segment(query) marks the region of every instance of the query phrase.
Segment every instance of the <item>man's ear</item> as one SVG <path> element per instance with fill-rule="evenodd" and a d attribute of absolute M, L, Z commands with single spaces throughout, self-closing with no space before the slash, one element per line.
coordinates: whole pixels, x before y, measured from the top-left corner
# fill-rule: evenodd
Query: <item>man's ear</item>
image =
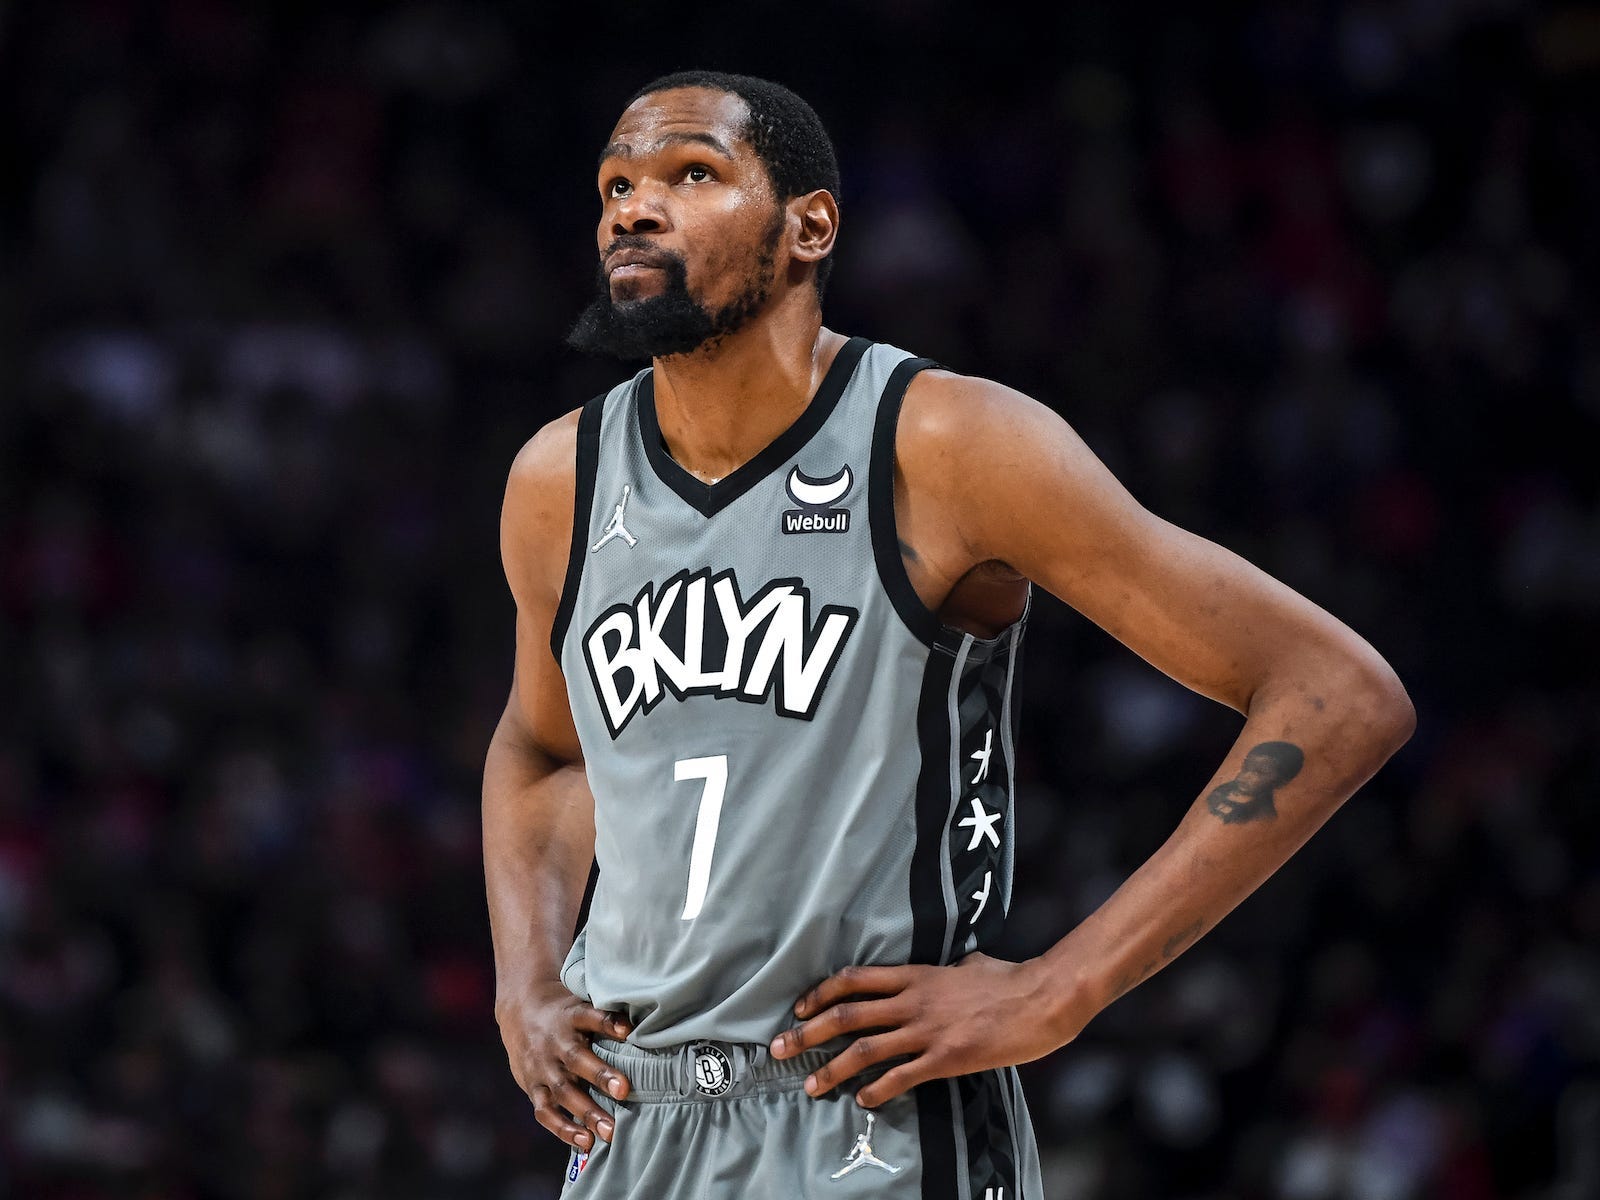
<path fill-rule="evenodd" d="M 839 210 L 834 198 L 827 190 L 820 189 L 792 198 L 787 202 L 789 224 L 793 232 L 792 257 L 797 263 L 814 265 L 828 256 L 832 251 L 839 223 Z"/>

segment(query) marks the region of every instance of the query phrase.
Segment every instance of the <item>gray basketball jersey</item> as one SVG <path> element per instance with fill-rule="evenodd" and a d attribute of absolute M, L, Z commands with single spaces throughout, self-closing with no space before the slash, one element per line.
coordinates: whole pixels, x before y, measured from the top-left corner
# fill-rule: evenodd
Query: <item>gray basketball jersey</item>
<path fill-rule="evenodd" d="M 595 803 L 597 879 L 588 920 L 562 970 L 567 986 L 599 1007 L 628 1013 L 636 1045 L 656 1048 L 696 1039 L 763 1043 L 793 1024 L 792 1004 L 804 990 L 847 964 L 943 963 L 994 943 L 1009 905 L 1013 862 L 1012 785 L 1016 660 L 1023 620 L 987 641 L 944 627 L 916 596 L 902 564 L 893 514 L 894 433 L 906 384 L 929 361 L 858 337 L 842 348 L 814 398 L 793 425 L 743 467 L 713 485 L 698 480 L 669 457 L 659 429 L 649 368 L 587 404 L 579 419 L 574 537 L 551 645 L 561 665 Z"/>

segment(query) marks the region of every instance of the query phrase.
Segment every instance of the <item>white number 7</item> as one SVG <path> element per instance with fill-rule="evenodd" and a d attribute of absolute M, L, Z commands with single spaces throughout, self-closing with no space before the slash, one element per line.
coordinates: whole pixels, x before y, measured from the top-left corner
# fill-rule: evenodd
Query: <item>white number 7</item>
<path fill-rule="evenodd" d="M 675 782 L 701 778 L 705 783 L 700 802 L 690 860 L 687 896 L 681 920 L 694 919 L 701 911 L 708 886 L 711 865 L 727 781 L 728 763 L 726 754 L 675 761 L 674 767 Z"/>

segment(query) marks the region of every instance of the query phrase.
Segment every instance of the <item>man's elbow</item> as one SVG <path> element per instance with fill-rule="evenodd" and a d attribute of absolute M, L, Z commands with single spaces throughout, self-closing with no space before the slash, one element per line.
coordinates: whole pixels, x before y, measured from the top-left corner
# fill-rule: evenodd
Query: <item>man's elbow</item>
<path fill-rule="evenodd" d="M 1355 687 L 1355 699 L 1373 739 L 1385 760 L 1405 745 L 1415 731 L 1417 720 L 1416 710 L 1402 682 L 1387 662 L 1373 653 L 1373 661 L 1363 664 L 1360 683 Z"/>

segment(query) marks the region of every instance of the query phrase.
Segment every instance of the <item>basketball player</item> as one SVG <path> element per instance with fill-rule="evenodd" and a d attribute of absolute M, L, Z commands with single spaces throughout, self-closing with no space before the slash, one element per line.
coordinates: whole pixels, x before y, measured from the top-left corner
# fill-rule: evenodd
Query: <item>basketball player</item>
<path fill-rule="evenodd" d="M 566 1192 L 605 1198 L 878 1197 L 1040 1200 L 1039 1160 L 1014 1066 L 1062 1048 L 1106 1005 L 1179 955 L 1277 869 L 1410 734 L 1413 710 L 1393 671 L 1351 630 L 1239 558 L 1144 511 L 1051 410 L 1003 386 L 823 328 L 821 303 L 841 218 L 834 152 L 813 111 L 785 88 L 745 77 L 692 72 L 652 82 L 626 106 L 598 165 L 600 293 L 572 332 L 575 345 L 653 364 L 535 435 L 513 463 L 503 508 L 502 557 L 517 607 L 515 681 L 487 757 L 484 794 L 486 872 L 498 979 L 496 1013 L 514 1073 L 543 1125 L 572 1146 Z M 1033 581 L 1066 601 L 1172 677 L 1244 714 L 1242 735 L 1167 842 L 1099 909 L 1035 961 L 991 958 L 1012 890 L 1017 660 Z M 585 930 L 571 940 L 592 859 L 600 867 Z"/>

